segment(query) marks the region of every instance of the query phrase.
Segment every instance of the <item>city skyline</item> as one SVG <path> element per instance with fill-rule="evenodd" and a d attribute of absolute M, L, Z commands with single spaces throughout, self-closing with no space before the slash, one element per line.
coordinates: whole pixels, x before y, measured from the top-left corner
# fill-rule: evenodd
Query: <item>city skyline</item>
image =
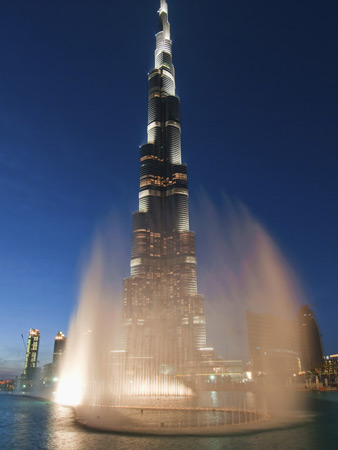
<path fill-rule="evenodd" d="M 0 239 L 2 249 L 0 282 L 4 304 L 12 308 L 1 332 L 0 367 L 16 375 L 23 369 L 24 353 L 20 334 L 35 326 L 41 331 L 40 357 L 42 364 L 51 360 L 53 337 L 58 329 L 66 330 L 76 303 L 81 262 L 97 226 L 109 215 L 115 216 L 113 223 L 122 240 L 116 250 L 119 257 L 116 279 L 128 276 L 130 240 L 130 214 L 137 209 L 137 146 L 145 142 L 146 84 L 142 73 L 151 70 L 154 27 L 154 2 L 150 0 L 141 4 L 89 6 L 61 3 L 58 8 L 42 4 L 36 9 L 23 3 L 19 9 L 7 4 L 2 19 L 2 41 L 8 44 L 2 51 L 6 69 L 2 74 L 1 133 L 2 137 L 1 164 L 1 202 L 4 218 Z M 334 328 L 337 290 L 337 213 L 335 203 L 338 189 L 336 175 L 337 164 L 335 123 L 337 92 L 333 89 L 338 67 L 334 59 L 337 42 L 329 9 L 316 11 L 316 3 L 253 6 L 248 2 L 209 3 L 195 2 L 193 8 L 172 0 L 170 6 L 179 95 L 184 99 L 182 114 L 184 158 L 188 165 L 191 200 L 197 209 L 201 187 L 214 197 L 215 207 L 221 206 L 223 193 L 246 204 L 270 231 L 299 275 L 322 332 L 325 354 L 336 353 L 337 333 Z M 197 251 L 199 270 L 203 270 L 203 259 L 199 253 L 198 225 L 193 214 L 190 228 L 197 232 Z M 208 286 L 199 286 L 199 290 L 208 300 Z M 185 29 L 188 22 L 193 24 L 193 34 Z M 317 32 L 313 35 L 310 24 L 314 22 Z M 131 122 L 128 113 L 131 107 L 134 112 Z"/>

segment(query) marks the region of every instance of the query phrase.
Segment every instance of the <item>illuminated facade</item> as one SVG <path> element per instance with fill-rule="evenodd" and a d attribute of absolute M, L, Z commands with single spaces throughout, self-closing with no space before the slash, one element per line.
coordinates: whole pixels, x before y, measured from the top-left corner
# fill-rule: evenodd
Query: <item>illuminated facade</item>
<path fill-rule="evenodd" d="M 200 348 L 205 347 L 206 341 L 204 306 L 204 298 L 197 291 L 195 244 L 195 234 L 189 230 L 187 167 L 181 160 L 180 100 L 175 94 L 175 73 L 172 61 L 172 43 L 170 39 L 170 25 L 168 21 L 168 6 L 165 0 L 161 0 L 159 12 L 160 30 L 156 36 L 155 67 L 148 75 L 148 112 L 147 143 L 140 147 L 140 168 L 139 211 L 133 214 L 133 233 L 130 277 L 124 280 L 123 319 L 121 338 L 121 346 L 131 358 L 150 358 L 154 365 L 172 373 L 179 371 L 190 361 L 197 360 Z"/>
<path fill-rule="evenodd" d="M 39 330 L 35 329 L 30 329 L 27 345 L 26 356 L 25 361 L 24 374 L 28 380 L 33 374 L 37 366 L 38 358 L 38 354 L 40 338 L 40 334 Z"/>

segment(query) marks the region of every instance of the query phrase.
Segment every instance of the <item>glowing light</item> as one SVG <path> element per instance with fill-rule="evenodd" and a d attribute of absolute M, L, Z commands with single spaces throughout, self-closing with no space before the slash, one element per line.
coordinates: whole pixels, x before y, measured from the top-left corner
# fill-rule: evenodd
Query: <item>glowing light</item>
<path fill-rule="evenodd" d="M 136 377 L 128 382 L 124 380 L 118 387 L 118 391 L 114 394 L 119 394 L 133 396 L 192 396 L 193 394 L 190 388 L 186 386 L 177 380 L 167 376 L 158 375 L 153 377 L 143 379 L 143 378 Z"/>
<path fill-rule="evenodd" d="M 82 399 L 83 391 L 83 384 L 78 377 L 73 375 L 71 376 L 65 376 L 60 379 L 55 399 L 56 403 L 69 406 L 76 406 L 80 404 Z"/>
<path fill-rule="evenodd" d="M 66 338 L 66 336 L 60 331 L 59 331 L 56 336 L 55 339 L 56 340 L 65 340 Z"/>

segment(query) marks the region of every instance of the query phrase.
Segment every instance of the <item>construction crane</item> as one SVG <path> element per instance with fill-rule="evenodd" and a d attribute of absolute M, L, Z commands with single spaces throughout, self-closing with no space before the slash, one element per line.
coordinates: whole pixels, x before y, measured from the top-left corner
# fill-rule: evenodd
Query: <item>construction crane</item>
<path fill-rule="evenodd" d="M 23 334 L 21 332 L 21 335 L 24 347 L 25 353 L 26 351 L 26 344 L 25 343 Z"/>

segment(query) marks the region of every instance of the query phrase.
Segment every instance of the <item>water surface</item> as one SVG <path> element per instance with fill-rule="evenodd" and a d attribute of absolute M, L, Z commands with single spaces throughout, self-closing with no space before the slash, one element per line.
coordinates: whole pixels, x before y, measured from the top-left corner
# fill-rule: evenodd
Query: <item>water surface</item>
<path fill-rule="evenodd" d="M 218 449 L 241 450 L 271 449 L 282 450 L 308 450 L 335 449 L 338 445 L 338 392 L 298 393 L 297 395 L 307 398 L 307 411 L 304 411 L 304 419 L 280 429 L 276 428 L 261 432 L 253 432 L 223 436 L 207 437 L 195 437 L 191 436 L 179 437 L 132 436 L 98 432 L 85 429 L 74 423 L 73 409 L 51 403 L 23 397 L 18 397 L 11 395 L 0 395 L 0 449 L 5 450 L 38 450 L 43 449 L 50 450 L 87 450 L 91 449 L 100 450 L 114 449 L 119 450 L 153 450 L 157 449 L 170 450 L 199 450 L 214 450 Z"/>

